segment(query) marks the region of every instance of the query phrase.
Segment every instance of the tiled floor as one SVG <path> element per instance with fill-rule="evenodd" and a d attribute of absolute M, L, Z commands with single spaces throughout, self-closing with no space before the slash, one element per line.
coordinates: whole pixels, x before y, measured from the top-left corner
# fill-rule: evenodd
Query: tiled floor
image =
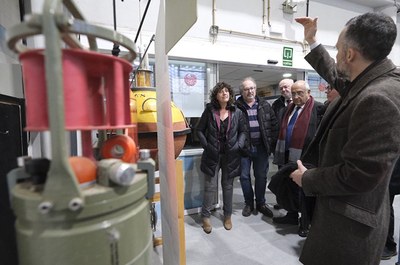
<path fill-rule="evenodd" d="M 256 215 L 254 214 L 249 217 L 244 217 L 240 214 L 243 207 L 243 198 L 239 180 L 235 180 L 234 203 L 234 212 L 232 216 L 233 229 L 229 231 L 225 230 L 222 224 L 223 216 L 221 209 L 216 210 L 211 217 L 213 228 L 212 233 L 208 234 L 204 233 L 201 226 L 201 218 L 199 214 L 193 214 L 185 217 L 186 259 L 186 265 L 260 265 L 264 264 L 273 265 L 290 265 L 301 264 L 298 260 L 298 258 L 305 240 L 297 235 L 297 226 L 283 225 L 278 226 L 272 223 L 272 219 L 265 217 L 260 214 Z M 396 213 L 395 229 L 395 239 L 398 243 L 400 220 L 400 195 L 395 198 L 394 208 Z M 267 201 L 273 211 L 275 216 L 284 215 L 285 210 L 273 210 L 272 206 L 275 202 L 275 196 L 267 189 Z M 397 260 L 397 256 L 389 260 L 380 262 L 381 265 L 394 265 Z M 158 248 L 158 253 L 162 253 L 162 248 Z"/>

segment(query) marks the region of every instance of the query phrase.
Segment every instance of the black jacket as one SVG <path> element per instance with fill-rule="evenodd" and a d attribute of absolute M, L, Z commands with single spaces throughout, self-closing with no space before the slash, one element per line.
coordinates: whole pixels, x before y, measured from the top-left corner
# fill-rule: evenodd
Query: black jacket
<path fill-rule="evenodd" d="M 201 169 L 203 173 L 210 176 L 214 176 L 217 165 L 219 161 L 220 151 L 220 143 L 218 139 L 218 133 L 219 131 L 216 119 L 214 113 L 216 110 L 211 103 L 208 103 L 197 125 L 197 133 L 201 144 L 204 149 L 201 160 Z M 243 113 L 236 108 L 233 104 L 230 108 L 231 114 L 231 122 L 229 131 L 227 133 L 225 149 L 225 155 L 227 156 L 229 177 L 232 178 L 240 175 L 240 151 L 247 143 L 247 136 L 248 134 Z"/>
<path fill-rule="evenodd" d="M 275 100 L 272 104 L 272 109 L 273 109 L 278 121 L 278 126 L 280 126 L 284 115 L 287 109 L 287 107 L 285 103 L 286 99 L 282 96 L 281 96 Z"/>
<path fill-rule="evenodd" d="M 279 130 L 278 126 L 278 122 L 274 112 L 271 106 L 266 99 L 256 96 L 256 99 L 258 102 L 257 116 L 260 128 L 261 139 L 266 149 L 268 154 L 274 152 L 278 136 Z M 249 126 L 249 121 L 247 111 L 245 105 L 246 104 L 241 96 L 237 99 L 236 103 L 239 109 L 243 112 L 247 122 L 246 125 Z M 251 145 L 250 134 L 248 137 Z"/>

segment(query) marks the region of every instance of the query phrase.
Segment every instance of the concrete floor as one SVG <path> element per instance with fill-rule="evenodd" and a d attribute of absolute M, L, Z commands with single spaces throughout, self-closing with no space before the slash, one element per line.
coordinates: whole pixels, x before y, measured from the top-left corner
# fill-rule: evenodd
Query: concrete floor
<path fill-rule="evenodd" d="M 248 217 L 243 217 L 241 213 L 243 206 L 243 197 L 239 181 L 237 178 L 234 184 L 234 192 L 233 205 L 234 211 L 232 217 L 233 228 L 229 231 L 225 230 L 222 223 L 223 215 L 221 208 L 214 211 L 211 218 L 213 229 L 210 234 L 204 233 L 201 226 L 201 218 L 200 214 L 193 214 L 185 216 L 186 261 L 186 265 L 260 265 L 264 264 L 273 265 L 294 265 L 301 264 L 298 260 L 305 238 L 302 238 L 297 235 L 297 226 L 289 225 L 276 225 L 272 223 L 272 219 L 265 217 L 261 214 L 254 214 Z M 395 239 L 398 243 L 400 220 L 400 196 L 395 197 L 394 207 L 396 216 L 395 225 Z M 275 216 L 284 215 L 286 210 L 274 210 L 272 206 L 275 204 L 275 196 L 267 189 L 266 196 L 267 202 Z M 156 260 L 154 264 L 161 264 L 162 260 L 162 247 L 157 247 L 156 252 Z M 389 260 L 381 261 L 380 265 L 394 265 L 397 260 L 397 255 Z M 271 168 L 270 176 L 273 172 L 274 168 Z"/>

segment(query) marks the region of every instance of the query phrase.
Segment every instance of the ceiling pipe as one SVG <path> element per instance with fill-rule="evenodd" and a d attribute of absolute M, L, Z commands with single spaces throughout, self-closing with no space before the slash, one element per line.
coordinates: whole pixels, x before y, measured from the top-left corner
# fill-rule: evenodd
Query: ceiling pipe
<path fill-rule="evenodd" d="M 262 10 L 263 8 L 262 25 L 262 32 L 265 33 L 267 29 L 266 22 L 267 19 L 267 24 L 269 28 L 271 27 L 270 20 L 270 0 L 268 0 L 267 12 L 267 16 L 266 13 L 266 6 L 265 1 L 267 0 L 263 0 L 263 5 Z"/>
<path fill-rule="evenodd" d="M 268 0 L 268 26 L 271 27 L 270 18 L 270 0 Z"/>
<path fill-rule="evenodd" d="M 216 0 L 212 0 L 212 24 L 210 28 L 209 32 L 211 39 L 212 42 L 215 43 L 218 35 L 220 33 L 237 36 L 255 39 L 269 40 L 279 42 L 290 43 L 300 45 L 302 48 L 304 54 L 307 51 L 305 43 L 299 41 L 281 38 L 277 37 L 273 37 L 262 35 L 248 33 L 231 30 L 223 29 L 219 28 L 215 23 L 216 13 Z M 268 6 L 270 6 L 269 4 L 269 0 L 268 1 Z"/>
<path fill-rule="evenodd" d="M 219 28 L 218 31 L 219 33 L 223 33 L 225 34 L 238 36 L 256 39 L 270 40 L 273 41 L 288 43 L 297 44 L 301 46 L 303 50 L 304 54 L 306 52 L 306 48 L 303 42 L 299 41 L 281 38 L 275 37 L 271 37 L 263 35 L 254 34 L 236 31 L 223 29 Z"/>
<path fill-rule="evenodd" d="M 218 26 L 215 25 L 215 20 L 216 14 L 215 16 L 216 10 L 216 0 L 213 0 L 212 3 L 212 24 L 209 31 L 209 35 L 212 43 L 214 44 L 216 41 L 218 33 Z"/>

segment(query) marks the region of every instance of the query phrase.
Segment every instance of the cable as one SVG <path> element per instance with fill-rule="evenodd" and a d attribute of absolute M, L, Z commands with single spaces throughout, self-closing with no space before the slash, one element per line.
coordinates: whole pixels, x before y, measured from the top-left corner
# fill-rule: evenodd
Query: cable
<path fill-rule="evenodd" d="M 148 8 L 150 4 L 151 0 L 149 0 L 147 3 L 142 19 L 139 26 L 138 31 L 135 38 L 134 43 L 136 43 L 140 33 L 144 20 L 146 16 L 146 14 L 148 10 Z"/>

